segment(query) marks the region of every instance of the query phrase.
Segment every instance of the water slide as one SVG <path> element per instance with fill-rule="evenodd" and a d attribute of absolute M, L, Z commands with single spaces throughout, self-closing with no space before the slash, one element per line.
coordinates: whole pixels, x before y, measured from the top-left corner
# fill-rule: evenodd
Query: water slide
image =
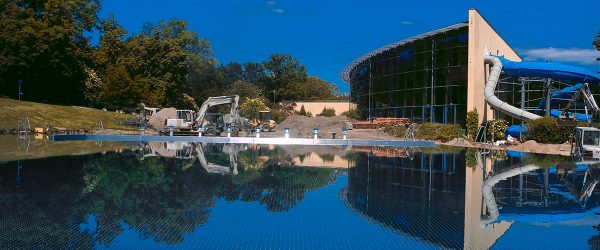
<path fill-rule="evenodd" d="M 491 56 L 484 56 L 485 62 L 491 64 L 492 68 L 484 88 L 484 97 L 489 104 L 495 109 L 505 114 L 523 121 L 527 121 L 536 119 L 541 117 L 538 115 L 513 106 L 499 99 L 494 93 L 501 74 L 504 70 L 504 75 L 518 77 L 536 77 L 551 78 L 555 80 L 576 83 L 600 84 L 600 75 L 584 69 L 559 63 L 529 62 L 516 62 L 505 59 L 501 57 Z M 573 91 L 569 89 L 561 92 L 563 94 L 568 91 Z"/>

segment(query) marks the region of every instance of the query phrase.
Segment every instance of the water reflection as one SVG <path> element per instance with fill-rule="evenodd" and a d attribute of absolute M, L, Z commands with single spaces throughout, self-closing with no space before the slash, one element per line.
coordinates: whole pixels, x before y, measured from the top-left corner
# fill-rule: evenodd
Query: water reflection
<path fill-rule="evenodd" d="M 397 232 L 442 248 L 484 249 L 496 246 L 511 247 L 524 246 L 522 242 L 505 243 L 498 240 L 508 234 L 512 237 L 520 230 L 522 224 L 537 225 L 542 222 L 543 226 L 534 229 L 543 234 L 548 227 L 571 223 L 575 220 L 592 215 L 598 211 L 599 197 L 595 190 L 600 177 L 598 165 L 576 165 L 561 157 L 519 154 L 495 151 L 491 152 L 470 149 L 465 152 L 438 151 L 414 154 L 414 160 L 396 156 L 371 153 L 362 153 L 357 156 L 357 164 L 349 170 L 348 187 L 340 193 L 342 200 L 360 216 Z M 595 235 L 589 240 L 592 245 L 600 237 Z"/>
<path fill-rule="evenodd" d="M 182 242 L 185 236 L 206 223 L 217 200 L 254 202 L 273 212 L 287 212 L 303 201 L 305 192 L 317 189 L 334 181 L 340 172 L 335 168 L 306 168 L 294 166 L 291 156 L 281 149 L 261 146 L 199 145 L 194 144 L 176 145 L 163 145 L 146 146 L 143 150 L 132 150 L 92 155 L 59 157 L 21 161 L 25 167 L 16 171 L 12 162 L 0 165 L 0 202 L 3 211 L 0 215 L 0 245 L 9 248 L 90 248 L 98 244 L 108 246 L 127 229 L 133 229 L 140 238 L 146 238 L 158 243 L 176 244 Z M 21 182 L 14 176 L 22 176 Z"/>
<path fill-rule="evenodd" d="M 565 162 L 565 158 L 459 148 L 408 149 L 383 147 L 324 147 L 210 144 L 153 142 L 117 152 L 15 161 L 0 164 L 0 246 L 8 248 L 90 248 L 116 245 L 120 238 L 144 239 L 156 244 L 182 246 L 187 241 L 201 242 L 203 235 L 198 235 L 202 228 L 221 229 L 230 225 L 215 223 L 215 211 L 224 203 L 237 205 L 227 207 L 227 211 L 241 218 L 253 216 L 257 209 L 302 220 L 332 245 L 341 241 L 336 235 L 350 234 L 359 235 L 352 244 L 369 245 L 378 243 L 369 241 L 375 234 L 391 242 L 418 242 L 407 246 L 430 246 L 436 248 L 469 249 L 543 247 L 561 247 L 560 242 L 565 241 L 573 248 L 584 246 L 596 247 L 600 241 L 599 194 L 595 191 L 600 180 L 600 166 Z M 264 233 L 262 237 L 280 236 L 309 241 L 315 240 L 302 231 L 294 231 L 294 225 L 285 225 L 286 235 L 271 232 L 277 228 L 268 222 L 241 226 Z M 330 212 L 343 225 L 357 225 L 355 229 L 321 224 L 329 219 L 304 205 L 311 202 Z M 245 237 L 241 230 L 228 235 L 233 242 L 235 237 Z M 334 198 L 324 199 L 324 192 L 330 192 Z M 568 238 L 570 231 L 577 231 L 577 237 Z M 313 201 L 307 198 L 309 192 L 315 193 Z M 339 234 L 327 230 L 341 230 Z"/>
<path fill-rule="evenodd" d="M 374 154 L 365 153 L 359 154 L 357 165 L 349 170 L 349 181 L 347 189 L 341 195 L 348 203 L 358 213 L 375 222 L 385 226 L 397 232 L 414 238 L 432 243 L 436 246 L 446 248 L 462 248 L 463 244 L 465 183 L 464 153 L 441 152 L 418 153 L 414 155 L 414 159 L 399 157 L 378 156 Z"/>

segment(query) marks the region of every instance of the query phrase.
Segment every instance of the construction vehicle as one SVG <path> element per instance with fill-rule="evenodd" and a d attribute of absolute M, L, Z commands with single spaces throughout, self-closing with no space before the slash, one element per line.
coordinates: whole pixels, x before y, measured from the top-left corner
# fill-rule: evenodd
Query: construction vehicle
<path fill-rule="evenodd" d="M 171 130 L 192 132 L 195 133 L 201 132 L 209 136 L 215 136 L 219 135 L 228 128 L 230 128 L 232 135 L 237 136 L 240 130 L 246 130 L 246 132 L 250 132 L 250 128 L 244 118 L 239 116 L 239 96 L 235 95 L 233 96 L 226 96 L 210 97 L 205 101 L 197 112 L 190 110 L 177 110 L 177 118 L 171 119 L 167 119 L 165 123 L 165 127 Z M 229 103 L 230 107 L 230 113 L 224 115 L 217 113 L 207 113 L 208 109 L 214 106 L 224 105 Z"/>
<path fill-rule="evenodd" d="M 141 117 L 143 117 L 146 122 L 148 121 L 157 114 L 159 110 L 160 112 L 160 108 L 156 108 L 146 107 L 147 106 L 143 103 L 141 103 L 141 108 L 140 113 L 141 111 Z"/>
<path fill-rule="evenodd" d="M 177 110 L 176 113 L 176 118 L 166 119 L 165 128 L 166 128 L 174 130 L 192 130 L 192 126 L 194 122 L 195 116 L 194 111 L 192 110 Z"/>
<path fill-rule="evenodd" d="M 275 121 L 271 119 L 271 111 L 264 110 L 262 111 L 258 111 L 258 117 L 253 118 L 250 123 L 255 128 L 260 128 L 262 132 L 273 132 L 277 125 Z"/>
<path fill-rule="evenodd" d="M 571 155 L 579 161 L 584 160 L 600 160 L 600 129 L 595 128 L 591 127 L 575 127 L 574 139 L 572 143 L 571 150 Z"/>

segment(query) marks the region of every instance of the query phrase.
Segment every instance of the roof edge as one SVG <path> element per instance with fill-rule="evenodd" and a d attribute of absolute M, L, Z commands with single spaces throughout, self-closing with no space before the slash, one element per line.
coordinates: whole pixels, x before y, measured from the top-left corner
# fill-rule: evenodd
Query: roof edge
<path fill-rule="evenodd" d="M 384 46 L 373 50 L 364 54 L 353 61 L 344 68 L 340 73 L 340 77 L 345 83 L 350 83 L 350 71 L 360 64 L 367 60 L 367 59 L 389 50 L 396 47 L 418 40 L 431 36 L 453 30 L 468 26 L 468 21 L 466 21 L 424 33 L 405 39 Z"/>

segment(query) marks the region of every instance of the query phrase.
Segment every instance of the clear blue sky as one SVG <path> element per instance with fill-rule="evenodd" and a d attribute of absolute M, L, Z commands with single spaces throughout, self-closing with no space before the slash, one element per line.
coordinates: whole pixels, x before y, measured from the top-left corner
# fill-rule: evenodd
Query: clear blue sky
<path fill-rule="evenodd" d="M 593 50 L 592 42 L 600 27 L 600 0 L 580 1 L 512 1 L 409 1 L 301 0 L 238 0 L 208 1 L 180 0 L 176 1 L 138 0 L 123 1 L 115 0 L 103 0 L 102 17 L 112 13 L 129 32 L 139 32 L 144 22 L 155 22 L 162 19 L 176 18 L 185 20 L 201 37 L 210 41 L 216 58 L 220 63 L 253 61 L 257 62 L 265 60 L 271 53 L 282 53 L 291 54 L 305 64 L 310 74 L 337 84 L 342 91 L 348 91 L 348 85 L 339 79 L 339 71 L 354 59 L 371 50 L 411 36 L 467 20 L 468 8 L 476 8 L 520 55 L 529 60 L 544 60 L 549 57 L 554 60 L 579 65 L 595 71 L 600 71 L 600 65 L 589 60 L 599 55 Z"/>

